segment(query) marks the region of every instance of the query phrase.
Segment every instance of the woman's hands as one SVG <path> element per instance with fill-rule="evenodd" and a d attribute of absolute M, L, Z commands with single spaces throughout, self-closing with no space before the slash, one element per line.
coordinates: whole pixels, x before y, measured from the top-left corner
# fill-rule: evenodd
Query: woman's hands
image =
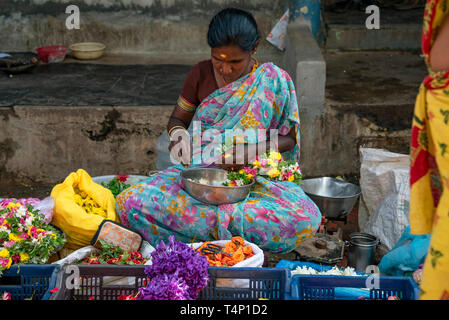
<path fill-rule="evenodd" d="M 173 133 L 174 139 L 170 138 L 170 143 L 168 148 L 170 153 L 170 157 L 171 159 L 179 161 L 184 167 L 188 167 L 191 163 L 192 155 L 192 147 L 190 142 L 190 138 L 189 138 L 184 135 Z"/>
<path fill-rule="evenodd" d="M 257 144 L 251 144 L 249 145 L 241 145 L 239 146 L 235 145 L 224 153 L 222 164 L 217 164 L 217 167 L 229 171 L 237 171 L 243 168 L 254 161 L 254 160 L 257 155 Z M 226 163 L 230 161 L 232 158 L 232 163 Z"/>

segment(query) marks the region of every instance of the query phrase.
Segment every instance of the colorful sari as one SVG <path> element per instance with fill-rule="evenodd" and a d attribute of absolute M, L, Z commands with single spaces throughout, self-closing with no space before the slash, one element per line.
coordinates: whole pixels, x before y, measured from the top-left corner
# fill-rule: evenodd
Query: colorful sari
<path fill-rule="evenodd" d="M 449 13 L 449 0 L 428 0 L 425 8 L 422 43 L 422 47 L 429 74 L 422 83 L 416 100 L 412 126 L 411 149 L 411 164 L 410 179 L 411 185 L 410 198 L 410 218 L 411 232 L 415 234 L 421 234 L 432 233 L 431 242 L 424 266 L 421 287 L 421 299 L 449 299 L 449 71 L 439 72 L 433 72 L 430 67 L 430 50 L 436 38 L 438 32 Z"/>
<path fill-rule="evenodd" d="M 153 245 L 157 245 L 161 239 L 165 241 L 173 234 L 177 240 L 187 243 L 191 242 L 224 239 L 229 239 L 233 236 L 240 236 L 264 249 L 276 252 L 287 252 L 292 250 L 300 243 L 314 234 L 320 225 L 321 215 L 318 208 L 296 183 L 272 181 L 259 176 L 248 197 L 241 202 L 216 206 L 202 203 L 196 200 L 183 190 L 180 173 L 184 168 L 180 165 L 175 165 L 140 183 L 129 188 L 117 196 L 116 209 L 123 224 L 136 230 Z M 222 135 L 225 143 L 225 129 L 279 129 L 279 134 L 286 135 L 294 128 L 297 138 L 297 145 L 290 151 L 294 157 L 299 157 L 299 114 L 293 82 L 285 71 L 270 63 L 261 65 L 249 74 L 230 84 L 217 90 L 203 100 L 196 112 L 201 123 L 201 132 L 211 129 L 217 130 L 211 137 L 194 137 L 193 144 L 199 142 L 201 151 L 205 151 L 213 138 Z M 244 140 L 249 143 L 263 141 L 267 136 L 257 135 Z M 193 161 L 199 155 L 195 152 Z M 205 159 L 210 160 L 214 155 Z"/>

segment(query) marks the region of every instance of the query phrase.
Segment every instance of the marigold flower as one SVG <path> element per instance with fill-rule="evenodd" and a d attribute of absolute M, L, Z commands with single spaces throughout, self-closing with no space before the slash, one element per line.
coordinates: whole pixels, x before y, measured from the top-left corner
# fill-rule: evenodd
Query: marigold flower
<path fill-rule="evenodd" d="M 20 261 L 23 262 L 27 261 L 28 259 L 29 261 L 29 255 L 26 253 L 19 253 L 20 257 Z"/>
<path fill-rule="evenodd" d="M 0 251 L 0 258 L 8 258 L 9 256 L 9 251 L 6 249 L 4 249 Z"/>
<path fill-rule="evenodd" d="M 254 160 L 256 161 L 253 161 L 252 166 L 258 168 L 261 166 L 260 162 L 258 160 Z"/>
<path fill-rule="evenodd" d="M 267 173 L 267 174 L 270 178 L 274 178 L 278 176 L 279 176 L 280 172 L 277 168 L 274 168 L 270 169 Z"/>
<path fill-rule="evenodd" d="M 8 209 L 13 209 L 21 207 L 21 204 L 19 203 L 10 202 L 6 207 Z"/>
<path fill-rule="evenodd" d="M 282 160 L 282 156 L 281 155 L 279 152 L 270 152 L 269 158 L 273 161 L 277 161 L 278 162 Z"/>
<path fill-rule="evenodd" d="M 10 234 L 9 232 L 9 237 L 8 235 L 9 240 L 17 242 L 21 242 L 23 240 L 20 236 L 15 234 L 11 232 Z"/>

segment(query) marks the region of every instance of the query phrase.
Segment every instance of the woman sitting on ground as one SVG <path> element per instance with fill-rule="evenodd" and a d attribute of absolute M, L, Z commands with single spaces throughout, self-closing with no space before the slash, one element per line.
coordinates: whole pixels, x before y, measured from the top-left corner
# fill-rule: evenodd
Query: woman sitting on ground
<path fill-rule="evenodd" d="M 272 63 L 259 64 L 253 56 L 260 40 L 257 24 L 250 13 L 236 9 L 224 9 L 211 20 L 207 37 L 211 50 L 211 59 L 200 62 L 192 68 L 188 74 L 176 106 L 170 118 L 167 129 L 170 136 L 182 133 L 189 127 L 195 114 L 200 123 L 202 133 L 215 129 L 209 139 L 202 134 L 200 144 L 203 157 L 200 164 L 193 161 L 198 155 L 178 148 L 182 142 L 171 141 L 170 149 L 184 158 L 184 163 L 175 165 L 124 191 L 117 197 L 116 208 L 122 223 L 136 230 L 154 246 L 161 240 L 166 241 L 172 233 L 178 241 L 193 242 L 228 239 L 234 236 L 240 236 L 264 249 L 276 252 L 289 252 L 316 232 L 321 222 L 321 212 L 296 183 L 287 181 L 280 182 L 257 176 L 255 184 L 246 200 L 237 203 L 214 206 L 199 202 L 183 190 L 180 175 L 185 165 L 193 166 L 214 164 L 225 169 L 236 170 L 254 160 L 258 150 L 268 150 L 273 140 L 277 142 L 278 151 L 285 153 L 298 160 L 300 139 L 298 106 L 293 82 L 286 72 Z M 255 129 L 277 129 L 277 136 L 259 135 L 245 141 L 243 163 L 220 164 L 221 157 L 204 157 L 206 151 L 213 139 L 224 136 L 226 129 L 238 130 Z M 239 147 L 235 146 L 225 152 L 235 160 Z M 194 143 L 198 137 L 193 136 Z"/>

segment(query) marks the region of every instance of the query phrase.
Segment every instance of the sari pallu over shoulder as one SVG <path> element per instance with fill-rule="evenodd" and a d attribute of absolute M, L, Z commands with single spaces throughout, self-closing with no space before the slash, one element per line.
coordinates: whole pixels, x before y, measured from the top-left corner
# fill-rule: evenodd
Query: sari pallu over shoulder
<path fill-rule="evenodd" d="M 194 144 L 193 163 L 205 162 L 210 163 L 218 159 L 221 155 L 222 149 L 212 155 L 204 155 L 207 146 L 211 144 L 223 144 L 227 146 L 233 143 L 235 139 L 231 141 L 232 135 L 227 134 L 231 129 L 235 132 L 253 132 L 257 134 L 244 134 L 239 142 L 252 144 L 265 141 L 270 130 L 274 129 L 281 135 L 287 135 L 293 127 L 296 135 L 296 145 L 290 152 L 293 157 L 299 160 L 300 138 L 299 125 L 300 125 L 298 105 L 294 85 L 288 73 L 271 63 L 263 63 L 256 70 L 232 83 L 217 90 L 204 99 L 197 110 L 197 116 L 201 123 L 201 137 L 193 137 Z M 204 158 L 200 160 L 200 152 Z M 204 134 L 207 130 L 211 134 Z"/>
<path fill-rule="evenodd" d="M 423 21 L 422 49 L 429 74 L 425 78 L 420 87 L 419 93 L 416 99 L 412 123 L 410 181 L 411 187 L 410 220 L 416 222 L 411 225 L 413 233 L 421 234 L 431 232 L 434 218 L 434 213 L 439 203 L 443 189 L 443 183 L 441 174 L 437 164 L 437 159 L 445 145 L 449 145 L 449 127 L 436 131 L 431 129 L 436 127 L 435 123 L 439 122 L 446 123 L 449 116 L 449 71 L 433 72 L 430 66 L 430 51 L 440 28 L 449 14 L 449 0 L 427 0 Z M 442 136 L 436 137 L 440 132 Z"/>

